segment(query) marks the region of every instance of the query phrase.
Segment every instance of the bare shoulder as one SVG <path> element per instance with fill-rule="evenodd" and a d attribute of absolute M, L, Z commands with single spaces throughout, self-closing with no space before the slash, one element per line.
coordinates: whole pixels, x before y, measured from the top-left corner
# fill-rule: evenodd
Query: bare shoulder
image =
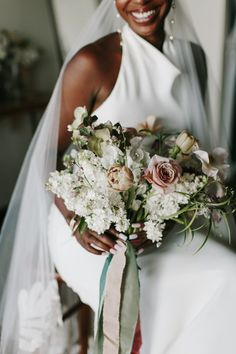
<path fill-rule="evenodd" d="M 61 114 L 60 121 L 59 144 L 59 149 L 63 152 L 70 142 L 70 138 L 67 132 L 67 125 L 72 122 L 74 109 L 79 106 L 86 106 L 91 112 L 98 108 L 103 101 L 108 97 L 116 81 L 118 75 L 121 59 L 121 53 L 119 39 L 119 35 L 115 33 L 102 38 L 97 41 L 86 46 L 77 52 L 68 64 L 65 70 L 63 77 L 61 100 Z"/>
<path fill-rule="evenodd" d="M 116 33 L 112 33 L 86 46 L 79 50 L 71 60 L 67 66 L 65 73 L 67 75 L 73 73 L 73 75 L 78 74 L 84 76 L 90 75 L 97 77 L 102 76 L 107 70 L 115 61 L 119 60 L 120 54 L 119 35 Z"/>

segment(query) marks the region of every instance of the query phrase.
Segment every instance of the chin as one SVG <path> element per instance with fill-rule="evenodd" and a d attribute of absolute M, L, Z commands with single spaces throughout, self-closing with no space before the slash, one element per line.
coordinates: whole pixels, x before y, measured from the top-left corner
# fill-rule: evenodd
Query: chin
<path fill-rule="evenodd" d="M 161 30 L 163 29 L 163 22 L 160 22 L 162 21 L 158 19 L 155 21 L 144 23 L 137 23 L 137 22 L 133 20 L 129 20 L 128 23 L 135 33 L 139 35 L 144 37 L 149 36 L 155 35 L 157 33 Z"/>
<path fill-rule="evenodd" d="M 152 36 L 159 32 L 162 27 L 160 24 L 154 24 L 147 26 L 143 26 L 139 25 L 139 26 L 132 24 L 134 23 L 129 23 L 129 25 L 135 33 L 143 37 L 147 37 Z"/>

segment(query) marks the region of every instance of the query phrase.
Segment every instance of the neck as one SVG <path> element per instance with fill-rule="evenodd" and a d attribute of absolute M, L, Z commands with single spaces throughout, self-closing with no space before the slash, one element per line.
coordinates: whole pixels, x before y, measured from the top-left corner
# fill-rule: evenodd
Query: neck
<path fill-rule="evenodd" d="M 144 36 L 141 37 L 151 44 L 159 50 L 162 51 L 163 44 L 165 39 L 165 34 L 164 27 L 157 29 L 157 32 L 154 33 L 150 35 Z"/>

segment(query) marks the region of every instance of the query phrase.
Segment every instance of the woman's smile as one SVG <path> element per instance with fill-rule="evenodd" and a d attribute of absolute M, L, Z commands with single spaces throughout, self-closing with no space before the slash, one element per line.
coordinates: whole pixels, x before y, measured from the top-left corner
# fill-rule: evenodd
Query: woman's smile
<path fill-rule="evenodd" d="M 172 1 L 170 0 L 120 0 L 116 0 L 116 6 L 118 11 L 121 16 L 137 34 L 144 38 L 154 45 L 159 46 L 163 38 L 164 34 L 164 21 L 170 9 Z"/>
<path fill-rule="evenodd" d="M 158 15 L 159 13 L 159 9 L 153 9 L 149 10 L 138 10 L 130 12 L 130 14 L 135 22 L 145 24 L 145 23 L 148 24 L 154 20 Z"/>

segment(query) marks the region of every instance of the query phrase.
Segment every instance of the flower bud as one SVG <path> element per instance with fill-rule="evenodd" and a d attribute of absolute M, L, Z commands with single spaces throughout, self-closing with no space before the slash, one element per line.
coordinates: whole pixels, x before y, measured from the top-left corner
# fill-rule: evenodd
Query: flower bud
<path fill-rule="evenodd" d="M 75 119 L 71 126 L 72 126 L 73 129 L 78 129 L 78 128 L 83 122 L 85 117 L 86 118 L 88 116 L 88 112 L 86 108 L 87 107 L 77 107 L 74 111 L 74 115 Z"/>
<path fill-rule="evenodd" d="M 109 169 L 107 176 L 109 185 L 111 186 L 111 188 L 118 192 L 127 191 L 133 184 L 134 177 L 132 172 L 128 167 L 124 166 L 114 166 Z"/>
<path fill-rule="evenodd" d="M 176 140 L 176 144 L 179 148 L 183 154 L 191 154 L 194 150 L 198 149 L 198 145 L 197 141 L 194 136 L 190 134 L 185 130 L 183 130 L 178 136 Z"/>

